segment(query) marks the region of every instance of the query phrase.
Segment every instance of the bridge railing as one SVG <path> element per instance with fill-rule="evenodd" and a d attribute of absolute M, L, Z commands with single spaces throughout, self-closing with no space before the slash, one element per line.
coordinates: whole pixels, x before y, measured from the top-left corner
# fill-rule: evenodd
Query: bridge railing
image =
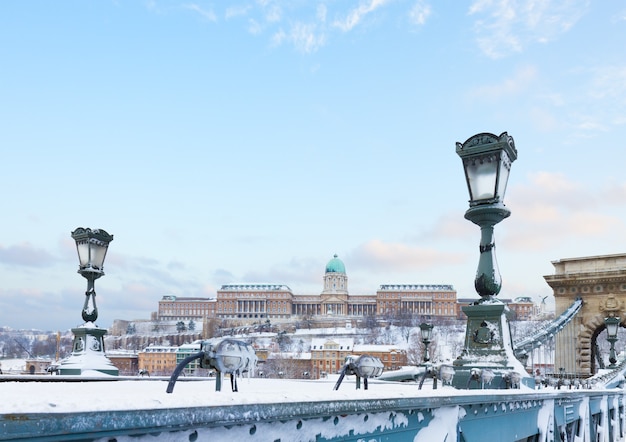
<path fill-rule="evenodd" d="M 515 356 L 519 358 L 525 353 L 529 352 L 545 343 L 551 339 L 565 327 L 576 315 L 580 311 L 583 302 L 581 298 L 579 298 L 566 310 L 553 321 L 531 334 L 513 342 L 513 348 Z"/>

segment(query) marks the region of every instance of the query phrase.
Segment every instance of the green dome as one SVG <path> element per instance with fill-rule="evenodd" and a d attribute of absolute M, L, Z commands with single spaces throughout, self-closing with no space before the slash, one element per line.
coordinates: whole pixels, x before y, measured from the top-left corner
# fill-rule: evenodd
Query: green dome
<path fill-rule="evenodd" d="M 327 273 L 346 273 L 344 262 L 339 259 L 337 254 L 335 254 L 333 258 L 327 263 L 325 271 Z"/>

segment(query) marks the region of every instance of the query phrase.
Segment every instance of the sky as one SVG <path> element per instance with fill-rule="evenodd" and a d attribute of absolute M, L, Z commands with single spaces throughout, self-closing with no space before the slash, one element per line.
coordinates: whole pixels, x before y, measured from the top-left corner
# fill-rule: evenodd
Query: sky
<path fill-rule="evenodd" d="M 513 164 L 504 202 L 513 214 L 496 226 L 497 257 L 503 284 L 500 298 L 530 296 L 537 300 L 553 294 L 542 276 L 555 273 L 552 260 L 626 252 L 626 180 L 624 176 L 626 124 L 626 6 L 622 2 L 493 0 L 459 1 L 400 0 L 195 2 L 191 1 L 0 1 L 0 132 L 2 212 L 0 235 L 0 326 L 63 331 L 80 324 L 86 282 L 78 273 L 78 257 L 70 234 L 76 227 L 101 228 L 114 235 L 104 266 L 106 275 L 96 282 L 100 327 L 109 327 L 115 319 L 148 319 L 163 295 L 214 297 L 222 284 L 273 283 L 288 285 L 295 294 L 320 294 L 325 264 L 336 254 L 345 262 L 350 294 L 374 294 L 381 284 L 452 284 L 460 297 L 477 297 L 473 287 L 478 260 L 479 228 L 464 218 L 469 196 L 455 144 L 482 132 L 512 135 L 519 155 Z"/>

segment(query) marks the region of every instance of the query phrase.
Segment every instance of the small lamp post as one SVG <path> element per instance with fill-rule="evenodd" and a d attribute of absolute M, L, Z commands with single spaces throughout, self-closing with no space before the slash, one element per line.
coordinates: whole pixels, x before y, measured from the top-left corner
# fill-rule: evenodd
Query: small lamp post
<path fill-rule="evenodd" d="M 430 360 L 429 351 L 429 346 L 432 341 L 433 324 L 423 323 L 419 325 L 422 341 L 424 345 L 424 349 L 423 362 L 426 363 Z"/>
<path fill-rule="evenodd" d="M 615 368 L 617 360 L 615 352 L 615 343 L 617 340 L 618 331 L 620 323 L 620 318 L 613 316 L 611 316 L 604 319 L 607 332 L 607 339 L 610 344 L 610 349 L 609 360 L 610 364 L 607 368 Z"/>
<path fill-rule="evenodd" d="M 423 362 L 421 365 L 423 368 L 423 370 L 419 384 L 419 389 L 421 390 L 425 380 L 428 377 L 432 378 L 433 382 L 433 389 L 437 389 L 437 372 L 434 368 L 430 363 L 429 346 L 432 341 L 433 325 L 428 323 L 421 323 L 419 327 L 422 340 L 424 347 Z"/>
<path fill-rule="evenodd" d="M 78 272 L 87 279 L 87 287 L 82 312 L 82 319 L 86 322 L 81 326 L 72 329 L 74 337 L 72 354 L 60 364 L 59 371 L 60 375 L 77 375 L 98 373 L 117 376 L 120 372 L 105 355 L 104 342 L 104 336 L 107 331 L 94 324 L 98 316 L 98 312 L 96 303 L 95 280 L 104 275 L 103 266 L 109 243 L 113 240 L 113 236 L 101 229 L 93 229 L 78 227 L 71 234 L 76 244 L 79 260 L 79 267 Z"/>
<path fill-rule="evenodd" d="M 506 316 L 507 308 L 502 302 L 496 299 L 501 289 L 501 279 L 495 255 L 494 226 L 512 213 L 504 206 L 504 198 L 511 166 L 517 158 L 517 151 L 512 137 L 505 132 L 499 136 L 489 133 L 480 133 L 471 137 L 463 143 L 456 143 L 456 152 L 462 161 L 470 199 L 465 218 L 479 226 L 481 232 L 479 261 L 474 284 L 480 300 L 462 309 L 468 318 L 463 353 L 453 362 L 456 369 L 455 385 L 460 388 L 471 388 L 471 380 L 476 378 L 477 368 L 492 370 L 494 376 L 494 385 L 509 385 L 505 382 L 511 371 L 522 365 L 516 360 L 508 360 L 513 345 Z"/>

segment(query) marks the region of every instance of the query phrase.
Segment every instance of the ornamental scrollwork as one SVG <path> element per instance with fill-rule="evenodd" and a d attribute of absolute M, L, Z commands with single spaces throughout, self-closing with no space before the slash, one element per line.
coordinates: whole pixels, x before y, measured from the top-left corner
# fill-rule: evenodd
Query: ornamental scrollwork
<path fill-rule="evenodd" d="M 599 310 L 607 316 L 620 316 L 619 314 L 623 307 L 623 302 L 619 300 L 613 295 L 608 295 L 605 299 L 601 300 L 600 303 Z"/>

